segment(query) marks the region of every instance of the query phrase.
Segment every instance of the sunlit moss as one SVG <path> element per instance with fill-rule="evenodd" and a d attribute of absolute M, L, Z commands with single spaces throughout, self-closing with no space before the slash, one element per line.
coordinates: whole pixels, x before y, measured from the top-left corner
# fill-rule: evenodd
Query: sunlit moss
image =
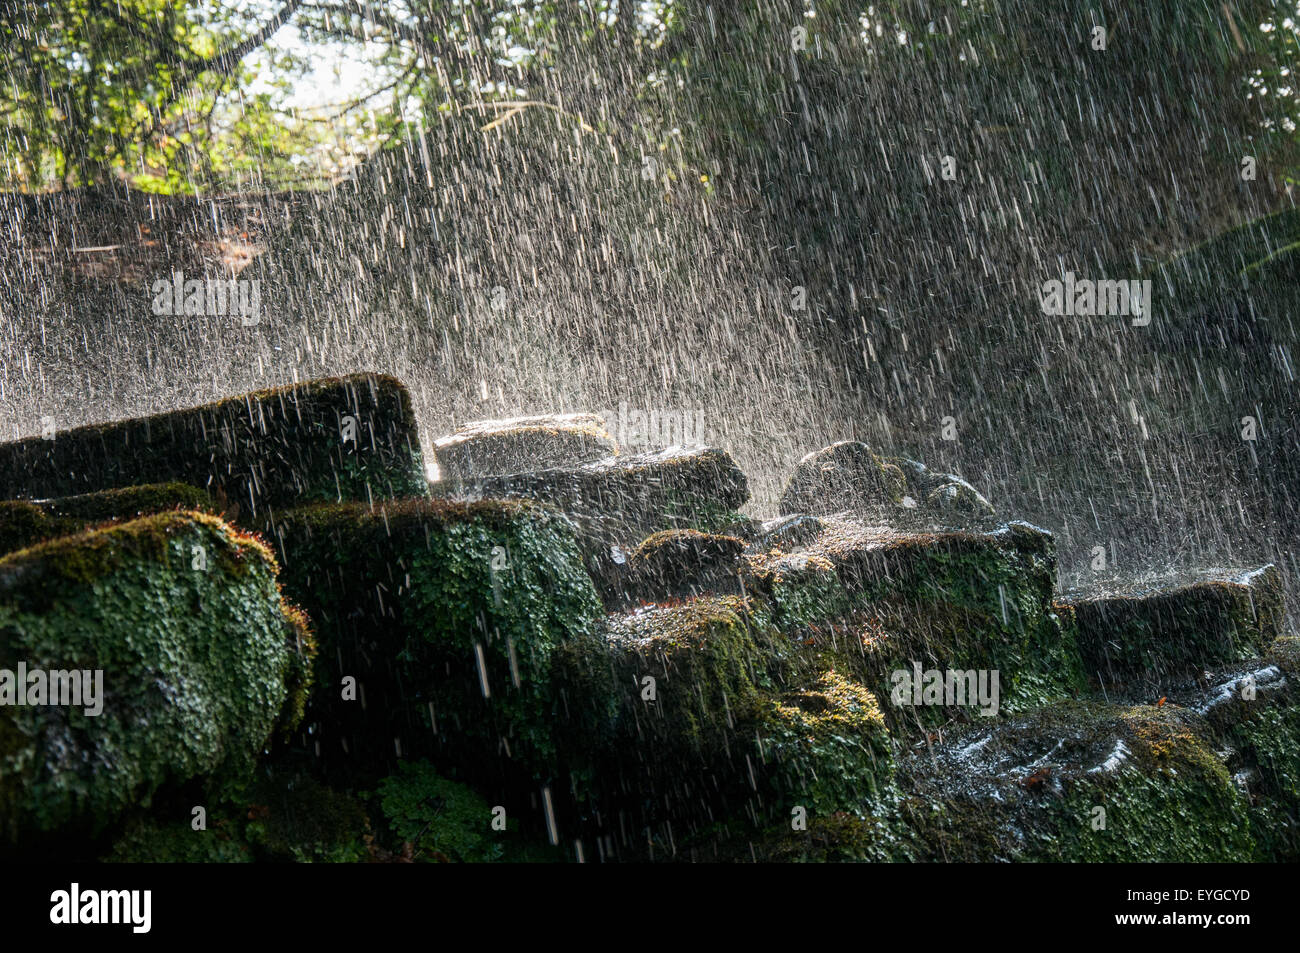
<path fill-rule="evenodd" d="M 315 647 L 303 616 L 284 603 L 275 580 L 276 563 L 262 543 L 208 515 L 179 510 L 44 543 L 0 559 L 0 658 L 45 670 L 102 670 L 104 711 L 96 717 L 77 707 L 6 706 L 0 710 L 0 814 L 10 841 L 62 829 L 101 830 L 129 806 L 147 802 L 162 786 L 204 776 L 218 786 L 245 778 L 276 729 L 292 728 L 307 688 L 308 657 Z"/>

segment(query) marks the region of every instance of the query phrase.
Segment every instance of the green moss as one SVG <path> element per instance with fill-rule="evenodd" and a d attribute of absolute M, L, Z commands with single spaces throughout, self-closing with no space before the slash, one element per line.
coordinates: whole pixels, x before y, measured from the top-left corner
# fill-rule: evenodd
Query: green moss
<path fill-rule="evenodd" d="M 189 553 L 189 561 L 215 562 L 220 569 L 234 575 L 243 575 L 250 565 L 261 563 L 268 565 L 273 576 L 279 570 L 274 556 L 258 536 L 241 531 L 206 513 L 177 510 L 142 519 L 59 537 L 9 554 L 0 560 L 0 591 L 8 577 L 6 569 L 15 569 L 37 563 L 52 581 L 87 585 L 129 564 L 142 560 L 160 563 L 167 560 L 178 534 L 187 534 L 196 526 L 211 531 L 217 545 L 192 544 L 202 549 Z M 33 607 L 46 604 L 55 593 L 20 587 L 13 592 Z"/>
<path fill-rule="evenodd" d="M 106 862 L 178 862 L 203 863 L 260 862 L 313 862 L 346 863 L 371 859 L 373 838 L 361 798 L 328 788 L 298 770 L 278 765 L 261 771 L 248 784 L 219 793 L 207 792 L 201 797 L 206 809 L 206 830 L 194 830 L 183 801 L 176 800 L 151 814 L 131 819 L 102 857 Z"/>
<path fill-rule="evenodd" d="M 1300 675 L 1300 636 L 1287 635 L 1280 636 L 1270 644 L 1266 654 L 1266 659 L 1290 675 Z"/>
<path fill-rule="evenodd" d="M 64 828 L 102 829 L 131 805 L 145 803 L 163 786 L 205 776 L 218 786 L 245 778 L 276 727 L 293 718 L 292 700 L 312 642 L 277 591 L 274 561 L 261 544 L 205 514 L 173 512 L 42 544 L 0 559 L 0 667 L 13 671 L 20 660 L 30 669 L 103 671 L 103 713 L 87 716 L 81 707 L 9 706 L 0 709 L 0 809 L 6 840 L 15 841 Z M 197 549 L 207 552 L 207 569 L 194 568 Z"/>
<path fill-rule="evenodd" d="M 1246 694 L 1240 668 L 1234 679 L 1210 688 L 1199 708 L 1206 711 L 1207 737 L 1229 757 L 1230 768 L 1249 794 L 1250 812 L 1258 859 L 1273 862 L 1300 861 L 1300 704 L 1300 686 L 1295 678 L 1300 667 L 1300 638 L 1286 635 L 1274 641 L 1264 660 L 1248 664 L 1254 691 Z"/>
<path fill-rule="evenodd" d="M 316 620 L 320 649 L 316 692 L 307 715 L 314 732 L 305 742 L 318 748 L 330 770 L 385 773 L 399 743 L 404 756 L 453 750 L 469 764 L 490 765 L 500 760 L 543 777 L 555 770 L 557 717 L 566 702 L 552 688 L 553 661 L 560 646 L 589 634 L 601 610 L 567 521 L 527 502 L 452 503 L 417 499 L 368 508 L 356 504 L 320 505 L 287 512 L 277 525 L 278 542 L 284 554 L 284 590 Z M 360 690 L 356 701 L 342 698 L 343 678 L 354 677 Z"/>
<path fill-rule="evenodd" d="M 1078 693 L 1087 685 L 1076 648 L 1073 610 L 1053 602 L 1056 551 L 1048 534 L 1019 523 L 985 534 L 958 532 L 910 534 L 866 530 L 830 520 L 829 527 L 806 551 L 788 555 L 777 551 L 746 556 L 745 589 L 763 601 L 773 623 L 785 634 L 812 648 L 840 669 L 853 672 L 884 701 L 891 697 L 892 673 L 919 661 L 925 668 L 998 671 L 1000 708 L 1010 714 Z M 908 735 L 970 713 L 941 707 L 900 709 L 884 704 L 891 729 Z"/>
<path fill-rule="evenodd" d="M 67 533 L 59 525 L 54 525 L 47 514 L 37 505 L 23 501 L 0 501 L 0 554 L 11 552 Z"/>
<path fill-rule="evenodd" d="M 181 509 L 215 514 L 217 509 L 204 491 L 182 483 L 170 483 L 126 488 L 39 501 L 0 501 L 0 555 L 63 536 L 74 535 L 94 526 L 172 510 Z"/>
<path fill-rule="evenodd" d="M 206 830 L 196 831 L 185 821 L 163 823 L 147 820 L 134 821 L 124 834 L 115 841 L 101 860 L 107 863 L 250 863 L 255 859 L 253 851 L 236 826 L 226 820 L 219 821 Z"/>
<path fill-rule="evenodd" d="M 765 863 L 889 862 L 912 860 L 911 846 L 893 813 L 896 796 L 890 794 L 877 797 L 870 811 L 837 810 L 827 814 L 807 813 L 804 826 L 795 829 L 795 815 L 787 810 L 786 816 L 771 822 L 755 823 L 751 817 L 734 816 L 705 828 L 685 841 L 679 858 L 697 862 Z"/>
<path fill-rule="evenodd" d="M 397 773 L 380 782 L 378 790 L 386 823 L 397 843 L 410 844 L 412 860 L 430 862 L 491 862 L 503 859 L 510 828 L 509 814 L 505 816 L 506 831 L 493 831 L 492 826 L 493 813 L 487 802 L 467 787 L 439 776 L 432 766 L 424 762 L 402 762 Z"/>
<path fill-rule="evenodd" d="M 166 483 L 127 487 L 41 501 L 41 508 L 51 516 L 84 520 L 89 523 L 136 517 L 173 509 L 183 509 L 219 515 L 213 503 L 205 491 L 184 483 L 172 482 Z"/>
<path fill-rule="evenodd" d="M 806 636 L 812 627 L 845 617 L 851 609 L 851 597 L 840 580 L 832 561 L 824 556 L 800 553 L 789 555 L 775 552 L 749 556 L 745 562 L 745 580 L 747 588 L 763 599 L 769 607 L 773 623 L 784 633 Z"/>
<path fill-rule="evenodd" d="M 805 673 L 794 679 L 805 687 L 778 692 L 762 692 L 761 709 L 756 722 L 736 721 L 731 744 L 744 755 L 749 785 L 733 787 L 725 821 L 708 824 L 686 837 L 679 853 L 692 860 L 759 861 L 891 860 L 900 858 L 908 842 L 899 836 L 895 817 L 894 752 L 876 696 L 853 679 L 830 669 L 817 674 Z"/>
<path fill-rule="evenodd" d="M 753 606 L 740 596 L 697 597 L 678 606 L 642 609 L 630 615 L 609 618 L 607 635 L 613 650 L 613 665 L 617 683 L 626 688 L 623 730 L 626 742 L 644 746 L 643 757 L 657 761 L 661 745 L 666 753 L 661 757 L 684 756 L 707 759 L 726 749 L 737 722 L 756 722 L 766 703 L 762 689 L 777 689 L 789 665 L 790 651 L 762 619 L 752 616 Z M 656 700 L 648 705 L 642 698 L 646 678 L 653 678 Z"/>
<path fill-rule="evenodd" d="M 761 862 L 793 862 L 816 863 L 839 862 L 889 862 L 909 859 L 889 818 L 875 815 L 862 816 L 848 811 L 837 811 L 827 815 L 810 817 L 806 831 L 792 831 L 786 827 L 771 827 L 756 838 L 754 857 Z"/>
<path fill-rule="evenodd" d="M 651 826 L 665 825 L 658 836 L 672 840 L 721 816 L 746 817 L 751 824 L 766 825 L 799 805 L 810 813 L 849 809 L 863 811 L 888 788 L 893 756 L 880 708 L 871 692 L 846 674 L 827 669 L 823 661 L 776 631 L 762 601 L 713 595 L 674 606 L 644 609 L 608 621 L 615 680 L 621 695 L 615 744 L 599 758 L 594 774 L 601 787 L 603 811 L 616 809 Z"/>
<path fill-rule="evenodd" d="M 241 810 L 237 817 L 242 825 L 243 836 L 259 861 L 349 863 L 367 860 L 371 855 L 369 848 L 370 826 L 362 799 L 345 792 L 332 789 L 301 771 L 277 767 L 271 771 L 260 772 L 256 783 L 248 788 L 238 803 Z"/>
<path fill-rule="evenodd" d="M 762 767 L 757 769 L 771 784 L 774 794 L 789 806 L 800 805 L 810 813 L 827 814 L 848 809 L 859 811 L 886 791 L 892 778 L 893 756 L 885 719 L 875 696 L 855 680 L 833 671 L 826 671 L 806 688 L 785 693 L 762 714 L 758 731 Z"/>
<path fill-rule="evenodd" d="M 1075 642 L 1074 619 L 1054 605 L 1055 550 L 1049 533 L 1016 523 L 992 533 L 953 532 L 912 534 L 873 533 L 840 525 L 821 537 L 803 559 L 829 561 L 839 581 L 839 589 L 827 586 L 825 598 L 804 597 L 809 610 L 800 613 L 813 644 L 859 675 L 882 698 L 890 697 L 891 673 L 919 662 L 925 668 L 998 671 L 1001 711 L 1014 713 L 1077 694 L 1086 684 Z M 965 713 L 938 708 L 898 710 L 885 706 L 892 729 L 910 731 Z M 816 606 L 826 608 L 828 615 L 814 622 Z"/>
<path fill-rule="evenodd" d="M 1253 801 L 1250 812 L 1258 859 L 1267 862 L 1300 862 L 1300 707 L 1296 706 L 1294 689 L 1286 706 L 1261 706 L 1231 732 L 1230 737 L 1246 769 L 1254 773 L 1256 781 L 1252 787 Z"/>
<path fill-rule="evenodd" d="M 920 859 L 959 861 L 1025 860 L 1107 862 L 1189 862 L 1249 860 L 1255 850 L 1247 807 L 1223 765 L 1198 734 L 1195 715 L 1172 706 L 1116 708 L 1094 704 L 1063 703 L 994 729 L 988 739 L 969 734 L 946 742 L 935 761 L 923 755 L 901 766 L 911 779 L 900 815 L 912 832 L 913 849 Z"/>

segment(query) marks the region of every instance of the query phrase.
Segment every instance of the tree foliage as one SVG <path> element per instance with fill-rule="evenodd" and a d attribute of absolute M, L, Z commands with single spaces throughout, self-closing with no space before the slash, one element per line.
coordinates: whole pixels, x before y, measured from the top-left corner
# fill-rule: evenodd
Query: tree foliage
<path fill-rule="evenodd" d="M 920 94 L 940 121 L 957 111 L 972 130 L 1014 128 L 1076 112 L 1102 113 L 1117 106 L 1139 114 L 1129 136 L 1153 132 L 1157 121 L 1226 146 L 1240 133 L 1258 138 L 1269 151 L 1291 154 L 1283 175 L 1295 180 L 1297 28 L 1293 0 L 1240 0 L 1232 4 L 1167 0 L 1119 6 L 1070 0 L 1039 4 L 988 0 L 894 0 L 868 5 L 837 0 L 761 0 L 723 4 L 706 0 L 173 0 L 64 0 L 58 3 L 0 1 L 0 79 L 4 84 L 3 174 L 8 188 L 35 190 L 125 179 L 140 188 L 172 192 L 255 183 L 284 186 L 340 171 L 340 160 L 382 141 L 410 140 L 410 122 L 438 112 L 460 114 L 484 127 L 507 128 L 525 111 L 544 108 L 611 137 L 618 148 L 670 153 L 669 174 L 695 179 L 705 166 L 731 165 L 736 179 L 773 160 L 792 111 L 869 112 L 881 122 L 897 123 L 890 106 L 913 108 Z M 362 90 L 345 102 L 309 115 L 289 104 L 318 53 L 355 56 L 369 67 Z M 1220 130 L 1218 106 L 1229 102 L 1246 122 Z M 1090 58 L 1089 40 L 1097 26 L 1107 30 L 1108 51 Z"/>

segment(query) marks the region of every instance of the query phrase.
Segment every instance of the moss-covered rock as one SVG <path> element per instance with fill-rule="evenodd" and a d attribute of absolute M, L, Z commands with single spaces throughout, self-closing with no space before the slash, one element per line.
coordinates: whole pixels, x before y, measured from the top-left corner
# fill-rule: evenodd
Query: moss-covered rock
<path fill-rule="evenodd" d="M 303 744 L 321 759 L 322 769 L 348 778 L 388 774 L 399 755 L 440 754 L 484 771 L 509 769 L 543 777 L 555 770 L 557 721 L 568 703 L 552 684 L 553 659 L 560 646 L 589 634 L 601 609 L 566 519 L 525 501 L 457 502 L 410 500 L 375 505 L 325 504 L 288 511 L 275 529 L 283 557 L 285 590 L 313 617 L 321 645 L 318 691 L 314 694 Z"/>
<path fill-rule="evenodd" d="M 788 815 L 794 807 L 804 807 L 809 813 L 828 814 L 874 802 L 891 784 L 894 765 L 893 752 L 883 713 L 876 696 L 851 676 L 828 669 L 802 688 L 784 693 L 764 711 L 757 733 L 761 757 L 758 772 L 768 777 L 772 796 L 793 800 L 777 813 Z"/>
<path fill-rule="evenodd" d="M 1257 656 L 1279 635 L 1283 616 L 1282 576 L 1272 564 L 1253 571 L 1239 574 L 1209 574 L 1191 580 L 1159 582 L 1101 594 L 1072 593 L 1064 600 L 1074 607 L 1079 627 L 1079 646 L 1090 674 L 1107 686 L 1130 687 L 1154 691 L 1171 681 L 1207 669 Z"/>
<path fill-rule="evenodd" d="M 815 640 L 815 633 L 849 616 L 853 608 L 853 599 L 836 570 L 835 564 L 827 555 L 811 552 L 785 553 L 778 549 L 767 552 L 747 554 L 742 577 L 746 590 L 763 599 L 774 625 L 781 631 L 794 638 Z"/>
<path fill-rule="evenodd" d="M 805 515 L 789 515 L 762 522 L 749 543 L 749 551 L 756 553 L 765 553 L 774 549 L 787 552 L 795 551 L 812 543 L 825 529 L 823 522 L 816 517 Z"/>
<path fill-rule="evenodd" d="M 0 707 L 0 814 L 5 842 L 22 843 L 48 833 L 99 832 L 134 804 L 145 803 L 163 786 L 205 777 L 218 787 L 245 778 L 277 727 L 286 731 L 298 723 L 308 685 L 312 640 L 302 613 L 283 602 L 276 581 L 277 563 L 263 544 L 208 515 L 180 510 L 44 543 L 0 558 L 0 670 L 102 673 L 98 715 L 82 705 L 8 704 Z"/>
<path fill-rule="evenodd" d="M 465 480 L 446 480 L 433 484 L 434 494 L 455 499 L 524 498 L 550 504 L 564 512 L 598 521 L 594 534 L 604 541 L 632 547 L 648 533 L 663 529 L 688 528 L 723 533 L 749 521 L 734 512 L 749 498 L 747 478 L 726 451 L 712 448 L 672 449 L 607 458 L 578 467 L 559 468 Z"/>
<path fill-rule="evenodd" d="M 691 600 L 678 606 L 644 609 L 606 621 L 621 709 L 614 745 L 598 758 L 593 772 L 604 809 L 613 807 L 670 840 L 703 830 L 724 816 L 744 816 L 759 824 L 789 815 L 796 806 L 808 812 L 859 809 L 887 789 L 893 763 L 888 731 L 875 696 L 849 674 L 831 669 L 821 657 L 806 651 L 773 628 L 762 603 L 740 597 L 716 596 Z"/>
<path fill-rule="evenodd" d="M 781 514 L 829 514 L 849 511 L 877 515 L 888 513 L 903 500 L 904 484 L 903 475 L 896 467 L 888 466 L 865 444 L 855 441 L 842 441 L 807 455 L 800 460 L 785 487 L 779 505 Z"/>
<path fill-rule="evenodd" d="M 398 380 L 383 375 L 361 374 L 246 394 L 208 405 L 153 416 L 82 427 L 56 434 L 54 439 L 33 438 L 0 446 L 0 496 L 22 499 L 81 494 L 99 490 L 179 480 L 210 492 L 230 519 L 258 520 L 268 510 L 319 500 L 367 500 L 426 494 L 426 478 L 409 394 Z"/>
<path fill-rule="evenodd" d="M 548 415 L 474 422 L 461 427 L 453 434 L 435 441 L 434 452 L 441 480 L 453 480 L 575 466 L 594 462 L 617 453 L 617 445 L 606 430 L 603 418 L 592 414 L 571 414 L 567 415 Z"/>
<path fill-rule="evenodd" d="M 179 797 L 155 806 L 149 813 L 131 817 L 103 852 L 101 860 L 114 863 L 185 863 L 306 862 L 350 863 L 372 859 L 374 837 L 362 797 L 329 788 L 296 767 L 278 763 L 261 767 L 248 783 L 224 792 L 204 791 L 186 801 Z M 203 823 L 197 830 L 190 805 L 196 799 L 204 806 Z"/>
<path fill-rule="evenodd" d="M 1252 858 L 1254 847 L 1248 807 L 1222 762 L 1201 736 L 1198 715 L 1174 706 L 1113 707 L 1094 703 L 1062 703 L 989 728 L 971 729 L 899 763 L 905 797 L 900 816 L 912 832 L 910 852 L 918 859 L 981 862 L 1017 860 L 1116 862 L 1240 862 Z"/>
<path fill-rule="evenodd" d="M 648 536 L 619 566 L 619 571 L 603 573 L 597 580 L 605 606 L 612 607 L 689 598 L 708 593 L 739 593 L 741 557 L 746 543 L 736 537 L 703 533 L 696 530 L 667 530 Z"/>
<path fill-rule="evenodd" d="M 763 690 L 778 691 L 789 676 L 792 654 L 783 637 L 752 616 L 753 604 L 738 595 L 697 598 L 676 606 L 643 608 L 625 615 L 607 617 L 605 635 L 612 649 L 617 684 L 626 691 L 627 711 L 622 726 L 624 740 L 637 743 L 636 760 L 651 764 L 669 763 L 677 756 L 706 760 L 725 752 L 738 720 L 753 722 L 764 708 Z"/>
<path fill-rule="evenodd" d="M 1074 640 L 1073 616 L 1054 603 L 1056 560 L 1054 543 L 1049 533 L 1024 523 L 1013 523 L 993 532 L 904 533 L 829 520 L 827 531 L 802 553 L 754 558 L 748 576 L 772 606 L 781 626 L 798 625 L 792 633 L 856 672 L 881 698 L 892 728 L 909 731 L 970 713 L 940 706 L 900 710 L 889 703 L 894 671 L 910 671 L 917 662 L 925 669 L 998 672 L 1001 710 L 1014 713 L 1078 692 L 1086 685 Z"/>
<path fill-rule="evenodd" d="M 62 536 L 78 533 L 97 524 L 138 517 L 175 509 L 183 509 L 217 514 L 218 509 L 204 491 L 181 482 L 125 488 L 39 501 L 0 501 L 0 555 Z"/>
<path fill-rule="evenodd" d="M 1300 861 L 1300 677 L 1300 639 L 1292 635 L 1275 640 L 1263 659 L 1253 659 L 1207 675 L 1202 684 L 1170 695 L 1170 701 L 1195 712 L 1204 719 L 1205 736 L 1223 759 L 1234 780 L 1249 802 L 1257 859 L 1274 862 Z"/>
<path fill-rule="evenodd" d="M 1300 705 L 1293 687 L 1284 703 L 1257 705 L 1226 732 L 1236 764 L 1236 777 L 1248 791 L 1250 798 L 1250 814 L 1256 845 L 1256 859 L 1267 862 L 1300 862 Z"/>
<path fill-rule="evenodd" d="M 991 503 L 968 484 L 964 482 L 946 482 L 929 493 L 925 500 L 927 510 L 949 518 L 980 520 L 993 517 L 997 514 Z"/>
<path fill-rule="evenodd" d="M 521 832 L 518 818 L 505 803 L 491 804 L 472 789 L 442 776 L 428 762 L 402 762 L 396 773 L 379 782 L 377 794 L 381 807 L 386 837 L 397 847 L 388 853 L 411 862 L 476 863 L 529 860 L 560 860 L 559 852 L 534 836 L 530 837 Z"/>

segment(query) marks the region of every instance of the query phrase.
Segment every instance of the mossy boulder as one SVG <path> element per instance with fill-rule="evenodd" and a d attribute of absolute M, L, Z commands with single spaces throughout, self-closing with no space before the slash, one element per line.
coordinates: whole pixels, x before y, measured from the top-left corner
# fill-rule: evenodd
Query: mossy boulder
<path fill-rule="evenodd" d="M 55 832 L 68 836 L 99 832 L 130 808 L 147 801 L 163 787 L 202 778 L 218 786 L 243 780 L 278 728 L 285 732 L 298 724 L 308 686 L 313 643 L 302 613 L 283 602 L 276 580 L 277 563 L 265 546 L 209 515 L 179 510 L 44 543 L 0 558 L 0 669 L 52 672 L 102 672 L 101 712 L 92 715 L 84 705 L 8 704 L 0 708 L 0 814 L 5 842 L 22 844 Z"/>
<path fill-rule="evenodd" d="M 593 523 L 593 535 L 632 547 L 648 533 L 663 529 L 692 528 L 713 532 L 726 532 L 737 524 L 749 522 L 734 511 L 749 499 L 748 480 L 726 451 L 714 448 L 672 449 L 606 458 L 578 467 L 558 468 L 472 479 L 438 481 L 432 488 L 436 496 L 457 499 L 533 499 Z"/>
<path fill-rule="evenodd" d="M 62 536 L 78 533 L 94 525 L 177 509 L 184 509 L 217 514 L 217 508 L 205 492 L 184 483 L 169 483 L 110 490 L 48 500 L 28 501 L 24 500 L 0 501 L 0 555 Z"/>
<path fill-rule="evenodd" d="M 53 439 L 36 438 L 0 445 L 0 496 L 22 499 L 75 495 L 100 490 L 179 480 L 210 492 L 228 518 L 247 522 L 263 518 L 267 511 L 315 500 L 368 500 L 426 494 L 426 478 L 409 392 L 396 378 L 372 374 L 358 374 L 251 393 L 198 407 L 146 417 L 81 427 L 56 434 Z"/>
<path fill-rule="evenodd" d="M 707 760 L 726 749 L 737 721 L 753 721 L 763 708 L 762 690 L 780 690 L 789 674 L 792 656 L 785 639 L 753 617 L 753 604 L 740 596 L 709 596 L 666 607 L 647 607 L 605 619 L 605 637 L 611 647 L 618 686 L 627 689 L 627 705 L 622 738 L 637 745 L 636 760 L 657 765 L 678 756 Z"/>
<path fill-rule="evenodd" d="M 711 448 L 674 449 L 608 458 L 585 465 L 471 479 L 435 481 L 430 488 L 436 497 L 467 501 L 498 498 L 534 500 L 564 513 L 574 528 L 587 570 L 596 581 L 609 609 L 616 610 L 627 605 L 620 591 L 628 575 L 628 557 L 648 534 L 671 529 L 695 529 L 706 533 L 751 538 L 759 524 L 736 511 L 748 498 L 747 478 L 725 451 Z"/>
<path fill-rule="evenodd" d="M 905 793 L 899 814 L 912 833 L 909 853 L 917 859 L 943 861 L 1238 862 L 1252 859 L 1254 844 L 1247 803 L 1204 737 L 1198 715 L 1174 706 L 1113 707 L 1096 703 L 1068 702 L 1044 708 L 1002 724 L 960 732 L 899 764 L 900 785 Z"/>
<path fill-rule="evenodd" d="M 991 503 L 968 484 L 963 481 L 945 483 L 932 490 L 925 500 L 926 507 L 929 512 L 948 518 L 979 520 L 993 517 L 997 514 Z"/>
<path fill-rule="evenodd" d="M 255 777 L 237 789 L 226 792 L 205 791 L 187 801 L 177 798 L 154 806 L 149 813 L 131 817 L 103 851 L 100 859 L 112 863 L 270 863 L 313 862 L 346 863 L 370 860 L 373 835 L 363 799 L 359 795 L 331 789 L 298 768 L 275 762 L 258 767 Z M 192 822 L 190 803 L 200 799 L 205 808 L 205 827 L 196 831 Z"/>
<path fill-rule="evenodd" d="M 874 803 L 891 785 L 895 759 L 885 718 L 876 696 L 852 676 L 829 668 L 800 688 L 784 693 L 764 711 L 757 733 L 760 756 L 758 774 L 776 777 L 769 787 L 772 796 L 785 799 L 777 816 L 788 816 L 793 809 L 801 806 L 811 814 L 826 814 Z"/>
<path fill-rule="evenodd" d="M 441 479 L 453 480 L 583 465 L 617 453 L 617 445 L 606 430 L 603 418 L 592 414 L 571 414 L 567 415 L 546 415 L 497 420 L 477 421 L 458 428 L 456 432 L 435 442 L 434 453 Z"/>
<path fill-rule="evenodd" d="M 564 644 L 590 637 L 601 608 L 566 519 L 526 501 L 449 502 L 434 500 L 410 500 L 375 504 L 323 504 L 287 511 L 276 526 L 276 542 L 283 555 L 285 589 L 315 620 L 320 645 L 318 681 L 301 743 L 331 777 L 376 777 L 390 773 L 398 758 L 425 754 L 446 759 L 487 776 L 500 772 L 543 777 L 556 770 L 557 736 L 566 711 L 574 720 L 591 698 L 566 699 L 552 682 L 555 656 Z"/>
<path fill-rule="evenodd" d="M 1258 656 L 1280 633 L 1284 610 L 1281 574 L 1274 565 L 1243 573 L 1211 573 L 1188 579 L 1161 580 L 1100 593 L 1072 593 L 1064 599 L 1073 607 L 1078 623 L 1080 650 L 1090 674 L 1104 685 L 1153 691 L 1169 683 L 1220 665 Z"/>
<path fill-rule="evenodd" d="M 825 527 L 822 521 L 816 517 L 807 515 L 789 515 L 762 522 L 747 547 L 751 553 L 762 553 L 778 550 L 788 552 L 795 551 L 812 543 L 823 531 Z"/>
<path fill-rule="evenodd" d="M 1250 800 L 1250 814 L 1256 845 L 1256 859 L 1267 862 L 1300 862 L 1300 703 L 1292 681 L 1286 700 L 1253 707 L 1225 733 L 1233 756 L 1234 778 L 1247 790 Z"/>
<path fill-rule="evenodd" d="M 606 606 L 681 600 L 708 593 L 738 593 L 740 586 L 739 570 L 745 543 L 736 537 L 703 533 L 696 530 L 668 530 L 650 535 L 632 552 L 621 566 L 622 572 L 608 574 L 597 580 Z"/>
<path fill-rule="evenodd" d="M 734 595 L 694 599 L 677 606 L 643 609 L 607 620 L 607 632 L 620 699 L 620 713 L 615 742 L 597 761 L 593 776 L 600 780 L 605 809 L 611 805 L 666 837 L 682 836 L 725 816 L 741 814 L 766 823 L 797 808 L 828 812 L 866 804 L 888 787 L 893 764 L 889 735 L 876 696 L 848 673 L 836 671 L 774 629 L 761 603 Z"/>
<path fill-rule="evenodd" d="M 779 630 L 791 638 L 815 640 L 815 632 L 849 616 L 853 609 L 853 598 L 837 574 L 835 563 L 825 555 L 806 551 L 787 553 L 774 549 L 764 553 L 751 553 L 746 556 L 742 579 L 746 590 L 764 601 L 773 623 Z"/>
<path fill-rule="evenodd" d="M 1252 659 L 1206 675 L 1201 684 L 1169 695 L 1169 702 L 1194 711 L 1205 720 L 1205 733 L 1248 800 L 1257 859 L 1272 862 L 1294 862 L 1300 859 L 1300 676 L 1300 637 L 1284 636 L 1275 641 L 1263 658 Z"/>
<path fill-rule="evenodd" d="M 988 533 L 957 531 L 907 533 L 828 520 L 827 530 L 803 552 L 753 559 L 749 573 L 783 625 L 798 625 L 792 634 L 840 660 L 880 696 L 892 728 L 911 731 L 954 717 L 966 717 L 970 712 L 937 707 L 899 709 L 888 703 L 894 673 L 921 664 L 923 669 L 998 672 L 1001 710 L 1013 713 L 1078 693 L 1086 684 L 1075 642 L 1072 613 L 1055 603 L 1056 548 L 1050 533 L 1019 521 Z"/>
<path fill-rule="evenodd" d="M 896 467 L 888 466 L 866 445 L 857 441 L 842 441 L 807 455 L 800 460 L 788 481 L 779 503 L 781 514 L 808 514 L 819 515 L 848 512 L 882 516 L 901 504 L 904 490 L 903 476 Z"/>

